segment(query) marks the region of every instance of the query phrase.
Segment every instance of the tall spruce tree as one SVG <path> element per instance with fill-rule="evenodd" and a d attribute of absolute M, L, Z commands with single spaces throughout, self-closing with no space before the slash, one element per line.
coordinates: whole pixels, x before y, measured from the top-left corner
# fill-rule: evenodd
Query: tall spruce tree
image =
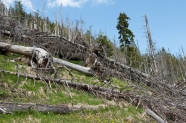
<path fill-rule="evenodd" d="M 16 16 L 23 17 L 24 17 L 26 13 L 25 12 L 23 9 L 23 5 L 22 5 L 21 1 L 15 1 L 15 5 L 14 8 Z"/>
<path fill-rule="evenodd" d="M 15 13 L 15 15 L 19 17 L 20 18 L 17 18 L 18 21 L 22 23 L 24 20 L 24 16 L 25 18 L 26 13 L 23 9 L 23 5 L 22 5 L 21 1 L 15 1 L 14 9 Z"/>
<path fill-rule="evenodd" d="M 120 40 L 120 47 L 121 51 L 124 51 L 125 47 L 129 46 L 134 43 L 134 37 L 135 37 L 132 31 L 128 28 L 129 26 L 128 20 L 130 20 L 130 18 L 124 13 L 120 13 L 119 17 L 118 18 L 118 22 L 116 27 L 118 30 L 119 35 L 118 39 Z"/>
<path fill-rule="evenodd" d="M 124 52 L 126 59 L 127 65 L 128 65 L 135 68 L 139 68 L 140 62 L 141 61 L 140 52 L 138 48 L 137 48 L 135 43 L 134 41 L 134 37 L 135 37 L 133 33 L 129 28 L 129 23 L 127 22 L 131 19 L 124 13 L 120 13 L 119 17 L 118 18 L 118 22 L 116 27 L 118 30 L 119 35 L 118 39 L 120 40 L 120 49 L 123 53 Z"/>

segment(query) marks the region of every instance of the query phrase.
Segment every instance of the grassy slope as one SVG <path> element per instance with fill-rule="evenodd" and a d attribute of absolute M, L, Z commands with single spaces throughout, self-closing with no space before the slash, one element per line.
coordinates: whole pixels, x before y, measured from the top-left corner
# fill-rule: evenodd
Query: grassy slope
<path fill-rule="evenodd" d="M 57 104 L 72 104 L 78 105 L 76 104 L 87 105 L 93 105 L 104 104 L 108 102 L 111 102 L 115 104 L 113 101 L 104 99 L 100 97 L 95 96 L 91 94 L 71 88 L 68 90 L 66 87 L 51 83 L 51 86 L 43 81 L 36 81 L 24 78 L 18 79 L 18 76 L 10 75 L 4 73 L 0 73 L 0 102 L 21 102 L 30 103 L 28 102 L 34 103 Z M 51 122 L 59 122 L 70 123 L 74 122 L 79 123 L 83 122 L 87 123 L 94 122 L 106 123 L 137 122 L 141 121 L 142 122 L 146 122 L 148 118 L 143 114 L 145 114 L 142 109 L 132 106 L 126 102 L 121 103 L 125 105 L 119 106 L 113 105 L 106 108 L 101 108 L 95 111 L 83 110 L 84 111 L 74 112 L 69 114 L 61 115 L 50 113 L 46 114 L 33 111 L 27 112 L 16 112 L 12 114 L 0 115 L 0 122 L 29 122 L 27 123 L 34 122 L 44 122 L 42 123 Z M 66 70 L 63 69 L 59 71 L 59 77 L 67 79 L 77 79 L 77 81 L 87 82 L 92 84 L 99 81 L 97 78 L 93 78 L 89 76 L 86 76 L 78 72 L 73 71 L 74 77 L 70 76 Z M 7 55 L 2 55 L 0 52 L 0 70 L 15 71 L 16 73 L 16 63 L 10 62 L 10 60 L 20 56 L 15 54 L 8 53 Z M 23 63 L 18 63 L 19 72 L 24 73 L 30 73 L 35 74 L 34 70 L 32 70 Z M 125 83 L 117 79 L 113 79 L 114 86 L 124 86 Z M 47 76 L 53 76 L 51 74 Z M 69 96 L 72 95 L 72 98 Z M 68 91 L 70 90 L 70 94 Z"/>

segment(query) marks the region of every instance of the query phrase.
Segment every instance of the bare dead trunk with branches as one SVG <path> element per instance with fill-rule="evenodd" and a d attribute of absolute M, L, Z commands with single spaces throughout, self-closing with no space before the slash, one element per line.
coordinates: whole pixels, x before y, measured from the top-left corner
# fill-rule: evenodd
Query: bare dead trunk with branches
<path fill-rule="evenodd" d="M 149 47 L 149 50 L 151 58 L 151 60 L 153 64 L 153 69 L 155 74 L 159 73 L 158 72 L 157 64 L 155 58 L 155 51 L 154 46 L 151 35 L 148 23 L 148 19 L 146 15 L 145 14 L 145 18 L 147 33 L 146 31 L 147 35 Z"/>

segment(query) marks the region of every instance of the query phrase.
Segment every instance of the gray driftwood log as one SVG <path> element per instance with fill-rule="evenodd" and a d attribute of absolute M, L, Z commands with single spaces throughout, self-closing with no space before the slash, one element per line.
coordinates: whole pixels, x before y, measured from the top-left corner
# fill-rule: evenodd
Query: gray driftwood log
<path fill-rule="evenodd" d="M 28 47 L 17 45 L 12 45 L 4 42 L 0 42 L 0 50 L 6 52 L 6 51 L 9 52 L 20 54 L 27 56 L 31 57 L 30 58 L 30 60 L 32 67 L 50 67 L 54 64 L 51 62 L 53 62 L 53 58 L 52 57 L 48 52 L 41 48 L 33 47 Z"/>
<path fill-rule="evenodd" d="M 0 42 L 0 50 L 1 50 L 14 53 L 20 54 L 28 56 L 32 58 L 32 55 L 34 58 L 35 56 L 38 61 L 37 63 L 41 66 L 47 67 L 46 66 L 46 62 L 43 62 L 46 60 L 47 61 L 49 60 L 55 62 L 53 63 L 57 63 L 65 66 L 69 68 L 83 73 L 89 75 L 94 75 L 90 68 L 89 67 L 85 67 L 71 63 L 57 58 L 52 58 L 52 56 L 47 52 L 41 48 L 31 47 L 22 46 L 18 45 L 12 45 L 4 42 Z M 34 53 L 36 54 L 33 54 Z"/>
<path fill-rule="evenodd" d="M 12 113 L 18 111 L 37 111 L 41 112 L 46 113 L 50 112 L 58 114 L 64 114 L 76 111 L 85 110 L 96 110 L 102 107 L 104 107 L 102 108 L 109 106 L 107 105 L 99 105 L 95 106 L 91 105 L 84 105 L 86 106 L 80 105 L 68 105 L 64 104 L 58 105 L 39 104 L 33 103 L 21 103 L 5 102 L 0 102 L 0 113 L 6 114 L 7 113 Z"/>

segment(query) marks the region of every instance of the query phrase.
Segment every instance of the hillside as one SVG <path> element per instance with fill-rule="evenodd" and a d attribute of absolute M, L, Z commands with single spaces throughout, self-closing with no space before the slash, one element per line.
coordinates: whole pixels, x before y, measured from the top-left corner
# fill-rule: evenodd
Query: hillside
<path fill-rule="evenodd" d="M 0 17 L 0 102 L 0 111 L 2 114 L 0 118 L 2 122 L 84 122 L 159 122 L 178 122 L 182 123 L 186 122 L 186 103 L 185 64 L 186 66 L 184 51 L 183 55 L 175 56 L 167 52 L 164 48 L 155 53 L 153 43 L 149 34 L 149 43 L 152 47 L 150 52 L 142 55 L 135 44 L 131 45 L 123 45 L 122 50 L 113 44 L 106 36 L 100 33 L 97 37 L 93 37 L 89 29 L 85 34 L 77 23 L 76 27 L 72 27 L 61 25 L 58 22 L 54 23 L 45 18 L 40 17 L 37 13 L 33 15 L 25 13 L 21 7 L 21 3 L 17 2 L 20 11 L 4 9 L 7 8 L 1 4 L 0 8 L 4 8 Z M 151 33 L 147 25 L 147 32 Z"/>
<path fill-rule="evenodd" d="M 0 120 L 2 122 L 63 122 L 122 122 L 147 122 L 148 118 L 144 112 L 141 108 L 137 108 L 129 103 L 125 101 L 106 99 L 100 96 L 95 94 L 91 94 L 79 89 L 69 87 L 64 85 L 60 85 L 56 83 L 49 83 L 45 81 L 29 79 L 24 77 L 19 77 L 19 75 L 12 75 L 5 72 L 10 71 L 15 73 L 19 73 L 36 75 L 36 71 L 22 62 L 11 62 L 16 58 L 23 56 L 11 53 L 2 54 L 1 52 L 0 58 L 1 74 L 0 72 L 1 79 L 0 92 L 0 98 L 1 102 L 26 103 L 42 104 L 55 105 L 62 105 L 62 104 L 74 106 L 88 106 L 95 107 L 95 110 L 89 109 L 85 109 L 69 113 L 70 114 L 55 114 L 51 112 L 45 113 L 40 113 L 33 110 L 28 111 L 24 111 L 12 112 L 5 115 L 1 115 Z M 61 79 L 71 80 L 75 80 L 79 82 L 85 82 L 91 84 L 99 82 L 97 77 L 92 78 L 91 76 L 86 76 L 78 72 L 72 71 L 73 75 L 74 76 L 70 76 L 68 71 L 62 67 L 59 73 L 58 73 Z M 125 85 L 125 83 L 115 78 L 113 84 L 117 86 Z M 39 76 L 46 76 L 50 77 L 54 75 L 51 73 L 43 73 L 39 72 Z"/>

